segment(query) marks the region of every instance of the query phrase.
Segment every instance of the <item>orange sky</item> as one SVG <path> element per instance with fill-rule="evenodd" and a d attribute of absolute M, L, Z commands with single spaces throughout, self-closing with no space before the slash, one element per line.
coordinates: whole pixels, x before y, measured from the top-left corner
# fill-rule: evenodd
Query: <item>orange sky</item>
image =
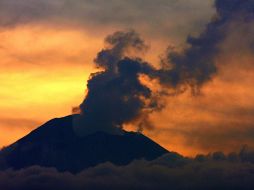
<path fill-rule="evenodd" d="M 99 34 L 94 34 L 83 29 L 53 28 L 49 25 L 43 25 L 29 24 L 0 30 L 0 58 L 1 62 L 0 73 L 0 98 L 0 147 L 7 145 L 15 141 L 51 118 L 64 116 L 70 114 L 72 107 L 80 104 L 84 96 L 86 88 L 86 82 L 91 72 L 95 71 L 92 62 L 97 53 L 103 46 L 103 37 L 116 29 L 107 30 Z M 156 129 L 143 132 L 169 150 L 177 151 L 182 154 L 192 156 L 198 153 L 206 153 L 217 150 L 231 151 L 238 150 L 245 144 L 254 145 L 253 137 L 254 133 L 252 124 L 254 120 L 252 117 L 254 112 L 254 76 L 252 63 L 254 59 L 248 53 L 231 55 L 226 52 L 218 58 L 218 62 L 223 62 L 216 77 L 203 88 L 200 95 L 194 96 L 187 92 L 176 97 L 167 97 L 167 107 L 162 112 L 153 114 L 151 117 L 155 124 Z M 157 62 L 159 56 L 174 39 L 155 38 L 147 40 L 151 47 L 145 58 L 152 62 Z M 233 46 L 230 39 L 221 47 L 226 49 L 228 44 Z"/>
<path fill-rule="evenodd" d="M 28 25 L 0 31 L 1 44 L 0 53 L 1 64 L 0 73 L 0 84 L 1 88 L 0 95 L 1 99 L 0 106 L 0 146 L 7 145 L 20 138 L 39 125 L 48 120 L 55 117 L 60 117 L 71 113 L 72 106 L 76 106 L 80 104 L 84 96 L 86 86 L 86 82 L 91 72 L 95 71 L 93 64 L 93 59 L 98 51 L 103 47 L 103 37 L 92 36 L 82 31 L 67 29 L 62 30 L 49 27 L 33 25 Z M 155 59 L 155 56 L 149 59 Z"/>
<path fill-rule="evenodd" d="M 49 26 L 31 25 L 27 25 L 4 30 L 0 31 L 0 57 L 1 61 L 0 76 L 0 84 L 1 88 L 0 95 L 1 99 L 0 106 L 0 146 L 8 145 L 19 138 L 23 136 L 44 122 L 52 118 L 64 116 L 70 114 L 73 106 L 77 106 L 82 102 L 86 88 L 86 82 L 91 72 L 96 70 L 93 65 L 93 60 L 97 53 L 103 46 L 103 37 L 94 36 L 86 33 L 83 29 L 82 31 L 65 28 L 64 30 L 60 29 L 53 29 Z M 150 59 L 156 59 L 156 56 L 150 56 Z"/>
<path fill-rule="evenodd" d="M 54 30 L 47 28 L 24 26 L 9 30 L 5 30 L 0 33 L 1 43 L 0 53 L 1 63 L 0 77 L 1 89 L 0 95 L 1 99 L 0 106 L 1 111 L 0 120 L 1 121 L 0 128 L 0 146 L 8 144 L 21 137 L 40 124 L 52 118 L 70 114 L 72 106 L 78 105 L 82 100 L 86 86 L 86 81 L 91 71 L 93 70 L 92 65 L 86 63 L 91 62 L 94 52 L 98 51 L 99 47 L 103 44 L 101 40 L 94 39 L 74 30 Z"/>

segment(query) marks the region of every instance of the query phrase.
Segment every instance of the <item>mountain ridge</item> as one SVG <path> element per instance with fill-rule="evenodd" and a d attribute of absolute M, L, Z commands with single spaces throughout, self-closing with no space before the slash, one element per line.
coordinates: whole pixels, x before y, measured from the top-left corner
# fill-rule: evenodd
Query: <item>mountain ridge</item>
<path fill-rule="evenodd" d="M 52 119 L 9 146 L 1 150 L 0 156 L 7 166 L 15 169 L 19 169 L 35 165 L 46 167 L 54 167 L 61 171 L 69 171 L 73 173 L 79 172 L 87 168 L 92 167 L 105 162 L 110 162 L 116 165 L 126 165 L 135 160 L 141 159 L 150 160 L 156 159 L 164 154 L 169 153 L 168 151 L 144 135 L 140 133 L 123 131 L 121 135 L 110 134 L 105 132 L 97 132 L 83 137 L 77 135 L 73 129 L 73 119 L 80 115 L 70 115 L 65 117 Z"/>

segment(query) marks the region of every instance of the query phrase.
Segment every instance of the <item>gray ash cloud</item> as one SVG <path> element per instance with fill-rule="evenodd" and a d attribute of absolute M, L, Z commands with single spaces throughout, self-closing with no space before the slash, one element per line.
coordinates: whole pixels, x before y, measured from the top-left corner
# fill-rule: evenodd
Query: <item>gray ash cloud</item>
<path fill-rule="evenodd" d="M 184 91 L 191 88 L 196 93 L 205 84 L 212 79 L 217 72 L 217 66 L 216 59 L 221 52 L 221 46 L 230 34 L 232 23 L 246 22 L 251 26 L 253 23 L 253 11 L 250 7 L 254 7 L 253 1 L 249 0 L 244 1 L 238 0 L 231 1 L 225 0 L 217 0 L 215 4 L 217 12 L 215 16 L 200 35 L 196 37 L 188 36 L 186 43 L 186 48 L 179 52 L 169 49 L 161 65 L 161 68 L 155 68 L 150 64 L 135 56 L 129 56 L 139 52 L 144 52 L 147 48 L 146 44 L 140 36 L 134 31 L 118 32 L 105 38 L 106 48 L 99 52 L 95 60 L 95 65 L 103 71 L 92 74 L 88 82 L 88 94 L 80 107 L 82 111 L 82 115 L 81 122 L 90 127 L 83 129 L 89 132 L 100 130 L 115 132 L 122 128 L 123 124 L 138 120 L 137 126 L 144 126 L 149 123 L 149 113 L 160 110 L 163 106 L 159 102 L 163 93 L 154 95 L 152 90 L 140 81 L 140 75 L 145 75 L 152 79 L 157 79 L 165 92 L 170 89 Z"/>
<path fill-rule="evenodd" d="M 128 31 L 126 32 L 117 32 L 107 37 L 105 41 L 107 46 L 108 47 L 99 52 L 95 60 L 95 64 L 103 71 L 91 74 L 87 87 L 88 87 L 88 93 L 80 107 L 82 112 L 80 122 L 89 127 L 84 129 L 87 132 L 95 130 L 109 131 L 114 133 L 119 131 L 124 123 L 127 123 L 144 116 L 146 112 L 150 112 L 159 108 L 157 101 L 153 96 L 152 91 L 139 80 L 140 74 L 153 75 L 151 74 L 157 71 L 149 64 L 138 58 L 127 56 L 128 52 L 145 51 L 147 47 L 144 42 L 136 32 L 132 31 Z"/>

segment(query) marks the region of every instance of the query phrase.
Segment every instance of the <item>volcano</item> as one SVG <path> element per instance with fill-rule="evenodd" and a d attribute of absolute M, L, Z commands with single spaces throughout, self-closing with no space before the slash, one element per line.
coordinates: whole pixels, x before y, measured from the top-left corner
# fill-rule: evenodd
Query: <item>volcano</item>
<path fill-rule="evenodd" d="M 60 171 L 68 171 L 74 173 L 79 172 L 87 168 L 92 167 L 105 162 L 110 162 L 116 165 L 126 165 L 135 160 L 143 159 L 148 160 L 153 160 L 169 152 L 165 149 L 147 137 L 140 133 L 123 131 L 122 135 L 116 135 L 103 132 L 98 132 L 85 136 L 78 136 L 73 129 L 73 120 L 76 115 L 67 116 L 67 117 L 52 119 L 13 144 L 1 150 L 0 155 L 0 160 L 4 161 L 6 167 L 16 169 L 26 168 L 30 166 L 37 165 L 44 167 L 54 167 Z"/>

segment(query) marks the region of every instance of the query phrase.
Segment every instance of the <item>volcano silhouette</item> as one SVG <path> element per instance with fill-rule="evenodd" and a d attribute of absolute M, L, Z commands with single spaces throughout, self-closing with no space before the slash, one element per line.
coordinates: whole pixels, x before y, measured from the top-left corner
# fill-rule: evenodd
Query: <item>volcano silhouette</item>
<path fill-rule="evenodd" d="M 86 168 L 95 166 L 101 163 L 108 162 L 118 165 L 125 165 L 134 160 L 140 159 L 151 160 L 155 159 L 168 152 L 168 151 L 157 144 L 147 137 L 140 133 L 124 131 L 122 135 L 115 135 L 104 132 L 98 132 L 82 137 L 76 135 L 72 126 L 74 114 L 63 118 L 52 119 L 26 136 L 9 146 L 3 149 L 0 153 L 0 157 L 5 160 L 6 165 L 14 169 L 19 169 L 35 165 L 46 167 L 54 167 L 61 171 L 69 171 L 74 173 L 79 172 Z"/>

